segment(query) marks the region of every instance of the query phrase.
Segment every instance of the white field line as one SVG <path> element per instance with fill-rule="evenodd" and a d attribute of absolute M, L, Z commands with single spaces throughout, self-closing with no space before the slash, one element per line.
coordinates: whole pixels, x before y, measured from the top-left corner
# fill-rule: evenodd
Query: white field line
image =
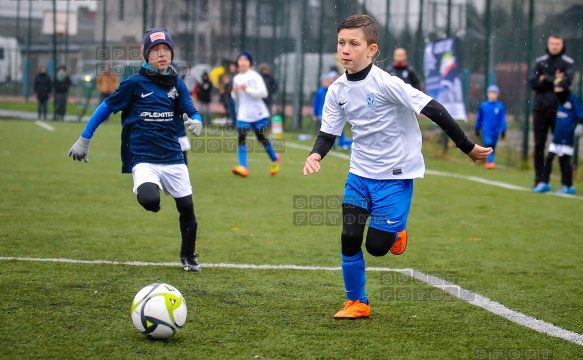
<path fill-rule="evenodd" d="M 36 123 L 35 124 L 49 131 L 55 131 L 55 128 L 52 126 L 44 122 L 38 120 L 34 122 Z"/>
<path fill-rule="evenodd" d="M 300 144 L 293 143 L 288 141 L 286 141 L 284 146 L 293 148 L 301 150 L 305 150 L 307 151 L 306 158 L 308 154 L 312 149 L 312 146 L 308 146 Z M 349 160 L 350 160 L 350 155 L 343 153 L 334 151 L 330 151 L 328 154 L 329 156 L 333 156 L 344 159 Z"/>
<path fill-rule="evenodd" d="M 517 324 L 524 326 L 541 333 L 568 341 L 583 347 L 583 335 L 570 331 L 510 309 L 499 303 L 440 278 L 412 269 L 398 269 L 378 267 L 371 267 L 366 270 L 372 272 L 397 272 L 414 278 L 422 282 L 446 292 L 455 297 L 493 313 Z M 167 262 L 159 263 L 132 261 L 126 262 L 99 260 L 82 260 L 54 258 L 0 257 L 0 261 L 25 261 L 71 263 L 76 264 L 96 264 L 142 266 L 169 266 L 178 267 L 182 264 L 175 262 Z M 210 263 L 201 265 L 202 267 L 215 268 L 270 270 L 292 270 L 315 271 L 341 271 L 340 267 L 301 266 L 293 265 L 264 265 L 246 264 Z"/>
<path fill-rule="evenodd" d="M 394 270 L 400 273 L 407 275 L 444 291 L 455 297 L 493 313 L 506 319 L 544 334 L 563 339 L 578 345 L 583 346 L 583 335 L 561 328 L 557 326 L 529 316 L 517 311 L 512 310 L 497 302 L 473 292 L 460 287 L 443 279 L 412 269 L 407 270 Z"/>
<path fill-rule="evenodd" d="M 426 170 L 425 173 L 431 175 L 450 177 L 476 182 L 511 190 L 531 192 L 531 189 L 527 187 L 519 186 L 502 182 L 489 180 L 474 176 L 469 176 L 433 170 Z M 542 195 L 551 195 L 579 200 L 583 200 L 583 196 L 561 194 L 557 194 L 553 192 L 549 192 Z M 286 141 L 285 146 L 297 149 L 311 151 L 312 148 L 304 145 L 287 142 Z M 332 151 L 327 155 L 349 160 L 351 158 L 348 154 Z M 535 194 L 538 196 L 542 194 Z"/>

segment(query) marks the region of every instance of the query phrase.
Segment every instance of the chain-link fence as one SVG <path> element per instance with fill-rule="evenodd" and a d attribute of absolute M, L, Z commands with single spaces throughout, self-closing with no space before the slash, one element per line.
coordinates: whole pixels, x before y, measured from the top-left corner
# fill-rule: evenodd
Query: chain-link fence
<path fill-rule="evenodd" d="M 529 136 L 526 118 L 529 114 L 531 93 L 527 82 L 535 58 L 544 54 L 549 34 L 559 34 L 565 39 L 566 54 L 574 59 L 577 72 L 571 89 L 579 96 L 583 95 L 581 76 L 583 65 L 583 5 L 580 0 L 269 0 L 121 0 L 115 1 L 97 0 L 93 23 L 86 13 L 81 25 L 92 26 L 94 37 L 90 40 L 73 37 L 29 36 L 24 31 L 14 34 L 14 17 L 0 17 L 0 34 L 17 38 L 24 58 L 30 64 L 42 63 L 43 56 L 50 61 L 52 52 L 61 53 L 64 41 L 78 53 L 69 56 L 71 74 L 78 73 L 85 65 L 114 60 L 128 62 L 123 74 L 142 59 L 128 51 L 120 58 L 99 58 L 99 48 L 132 48 L 140 45 L 144 29 L 156 26 L 166 27 L 173 35 L 176 48 L 176 59 L 182 63 L 213 69 L 234 60 L 241 50 L 247 50 L 254 54 L 255 64 L 269 64 L 280 87 L 275 100 L 280 112 L 288 114 L 288 126 L 298 131 L 303 128 L 302 116 L 308 116 L 312 98 L 319 85 L 319 76 L 333 68 L 340 70 L 336 57 L 337 28 L 340 21 L 352 14 L 365 13 L 374 18 L 378 27 L 379 65 L 385 67 L 391 64 L 393 50 L 397 47 L 408 49 L 409 63 L 424 81 L 424 50 L 427 43 L 448 37 L 455 37 L 459 40 L 458 61 L 463 88 L 464 104 L 471 120 L 481 101 L 485 99 L 487 85 L 495 83 L 501 88 L 500 100 L 505 104 L 520 156 L 524 158 Z M 31 67 L 24 77 L 30 82 L 37 68 Z M 12 0 L 0 0 L 4 14 L 5 4 L 19 3 Z M 21 8 L 26 9 L 30 1 L 22 0 Z M 27 22 L 22 10 L 20 27 Z M 51 2 L 58 5 L 69 1 L 62 0 Z"/>

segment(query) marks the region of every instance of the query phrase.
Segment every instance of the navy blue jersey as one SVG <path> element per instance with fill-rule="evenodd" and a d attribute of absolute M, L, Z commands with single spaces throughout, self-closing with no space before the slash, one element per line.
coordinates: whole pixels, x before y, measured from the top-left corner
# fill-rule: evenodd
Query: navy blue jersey
<path fill-rule="evenodd" d="M 140 163 L 183 164 L 184 161 L 178 137 L 184 134 L 184 128 L 182 114 L 186 113 L 191 119 L 199 116 L 193 104 L 188 90 L 182 79 L 177 78 L 176 85 L 170 88 L 166 88 L 157 84 L 145 75 L 139 73 L 131 76 L 121 83 L 117 90 L 105 100 L 106 104 L 111 111 L 115 113 L 122 110 L 122 172 L 130 172 L 134 165 Z"/>
<path fill-rule="evenodd" d="M 559 105 L 557 115 L 555 127 L 552 142 L 558 145 L 564 145 L 573 146 L 574 142 L 574 131 L 579 119 L 583 119 L 583 109 L 576 96 L 571 94 L 565 103 Z"/>

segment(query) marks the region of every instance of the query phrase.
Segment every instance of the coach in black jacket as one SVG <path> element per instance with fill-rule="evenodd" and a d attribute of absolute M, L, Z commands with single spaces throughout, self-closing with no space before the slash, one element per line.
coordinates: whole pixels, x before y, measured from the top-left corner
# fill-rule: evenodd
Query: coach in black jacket
<path fill-rule="evenodd" d="M 536 59 L 532 71 L 530 79 L 530 84 L 535 93 L 533 107 L 534 151 L 535 186 L 542 181 L 545 146 L 548 131 L 554 132 L 555 122 L 558 106 L 558 100 L 554 92 L 554 87 L 558 85 L 564 88 L 569 88 L 572 82 L 574 75 L 574 60 L 565 55 L 564 39 L 556 35 L 551 35 L 548 40 L 546 54 Z"/>
<path fill-rule="evenodd" d="M 394 49 L 394 63 L 386 68 L 385 71 L 389 73 L 390 75 L 399 77 L 406 83 L 421 91 L 421 83 L 418 77 L 413 68 L 409 67 L 407 63 L 407 54 L 405 49 L 401 48 Z"/>

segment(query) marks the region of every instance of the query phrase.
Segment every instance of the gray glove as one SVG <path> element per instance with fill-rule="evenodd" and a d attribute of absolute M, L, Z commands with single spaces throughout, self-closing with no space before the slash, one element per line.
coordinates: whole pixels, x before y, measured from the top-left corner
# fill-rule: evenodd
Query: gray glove
<path fill-rule="evenodd" d="M 198 137 L 200 134 L 202 130 L 202 122 L 198 120 L 196 120 L 190 119 L 186 113 L 183 114 L 184 125 L 187 126 L 188 130 Z"/>
<path fill-rule="evenodd" d="M 88 154 L 90 142 L 90 140 L 82 137 L 80 137 L 77 141 L 72 147 L 69 151 L 68 156 L 73 158 L 73 160 L 77 160 L 79 161 L 84 160 L 87 164 L 88 160 Z"/>
<path fill-rule="evenodd" d="M 583 134 L 583 124 L 578 124 L 575 129 L 574 132 L 575 136 L 579 137 L 580 136 Z"/>

